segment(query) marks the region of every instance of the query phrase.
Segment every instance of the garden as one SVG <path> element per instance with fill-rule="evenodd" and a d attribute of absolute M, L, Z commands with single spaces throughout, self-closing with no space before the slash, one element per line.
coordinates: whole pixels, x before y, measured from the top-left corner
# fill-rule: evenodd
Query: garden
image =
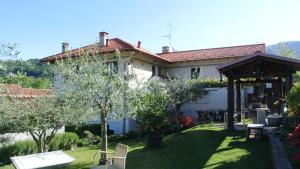
<path fill-rule="evenodd" d="M 157 77 L 153 77 L 147 82 L 140 84 L 135 77 L 127 72 L 119 73 L 117 68 L 107 64 L 106 58 L 94 56 L 97 52 L 90 51 L 89 53 L 84 53 L 76 60 L 69 58 L 52 65 L 55 72 L 60 72 L 60 89 L 53 88 L 49 96 L 25 99 L 8 95 L 1 98 L 0 117 L 0 134 L 25 132 L 30 134 L 33 140 L 19 141 L 13 144 L 3 144 L 0 150 L 0 163 L 4 166 L 0 168 L 13 168 L 9 157 L 59 150 L 63 150 L 76 160 L 66 168 L 89 168 L 94 165 L 105 165 L 109 163 L 109 156 L 107 152 L 113 152 L 118 142 L 129 146 L 129 151 L 126 160 L 126 168 L 131 169 L 168 169 L 183 168 L 187 169 L 198 168 L 262 168 L 267 169 L 272 167 L 271 154 L 267 138 L 260 142 L 246 141 L 246 131 L 225 131 L 222 127 L 212 124 L 195 124 L 191 117 L 183 115 L 180 111 L 182 105 L 206 95 L 205 87 L 211 87 L 224 86 L 224 83 L 200 79 L 184 80 L 177 77 L 169 77 L 164 81 Z M 282 137 L 292 161 L 299 161 L 299 155 L 298 151 L 300 134 L 300 126 L 294 130 L 295 124 L 289 129 L 285 129 Z M 129 117 L 136 119 L 137 125 L 137 131 L 115 135 L 109 130 L 108 119 L 117 119 Z M 290 115 L 298 118 L 299 107 L 298 102 L 300 94 L 300 85 L 296 84 L 287 97 Z M 96 118 L 100 117 L 99 123 L 82 123 Z M 67 128 L 65 133 L 57 133 L 63 125 Z M 94 154 L 100 150 L 107 153 L 101 153 L 94 161 Z M 121 53 L 117 51 L 114 58 L 122 58 Z M 130 62 L 130 58 L 124 62 Z"/>
<path fill-rule="evenodd" d="M 120 142 L 129 146 L 130 148 L 127 158 L 127 164 L 126 168 L 131 169 L 149 169 L 153 168 L 158 169 L 180 169 L 184 168 L 188 169 L 201 168 L 207 169 L 212 168 L 224 169 L 229 168 L 244 168 L 242 169 L 258 168 L 271 169 L 272 165 L 268 142 L 266 140 L 261 142 L 247 142 L 245 132 L 228 132 L 221 128 L 215 127 L 212 125 L 199 125 L 186 130 L 179 134 L 171 134 L 164 137 L 164 142 L 161 148 L 157 149 L 150 149 L 145 147 L 145 142 L 143 138 L 128 138 L 128 139 L 111 142 L 109 146 L 109 151 L 113 151 L 116 143 Z M 88 169 L 94 164 L 94 155 L 99 149 L 99 145 L 88 145 L 90 146 L 80 147 L 73 150 L 68 150 L 67 153 L 76 159 L 68 168 L 74 169 L 77 168 Z M 8 165 L 1 168 L 2 169 L 8 169 L 13 168 L 12 165 Z"/>

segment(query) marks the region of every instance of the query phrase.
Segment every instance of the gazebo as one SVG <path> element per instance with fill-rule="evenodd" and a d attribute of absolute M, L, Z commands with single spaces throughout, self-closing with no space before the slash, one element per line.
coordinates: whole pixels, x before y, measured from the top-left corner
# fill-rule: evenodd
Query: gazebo
<path fill-rule="evenodd" d="M 235 62 L 223 65 L 218 68 L 219 72 L 227 77 L 228 81 L 227 109 L 228 113 L 228 120 L 227 124 L 228 130 L 234 130 L 234 112 L 241 112 L 241 84 L 245 83 L 248 84 L 255 84 L 262 83 L 260 84 L 268 83 L 272 84 L 272 89 L 277 95 L 279 99 L 282 99 L 291 88 L 293 80 L 293 76 L 292 76 L 295 72 L 300 70 L 300 60 L 286 57 L 256 52 L 256 53 L 245 57 L 242 59 Z M 278 103 L 282 105 L 282 102 Z"/>

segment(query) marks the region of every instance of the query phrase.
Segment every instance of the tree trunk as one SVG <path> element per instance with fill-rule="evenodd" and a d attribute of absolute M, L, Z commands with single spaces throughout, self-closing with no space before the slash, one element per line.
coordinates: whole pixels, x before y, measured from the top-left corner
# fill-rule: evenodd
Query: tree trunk
<path fill-rule="evenodd" d="M 42 138 L 41 140 L 42 135 L 38 132 L 39 133 L 32 131 L 29 132 L 33 139 L 36 144 L 38 153 L 42 153 L 43 151 L 42 142 Z"/>
<path fill-rule="evenodd" d="M 101 151 L 103 151 L 107 152 L 107 145 L 108 147 L 107 138 L 107 116 L 106 118 L 107 113 L 105 112 L 101 112 L 101 118 L 100 116 L 101 120 Z M 107 153 L 101 153 L 100 164 L 100 165 L 104 165 L 108 163 L 108 160 Z"/>
<path fill-rule="evenodd" d="M 43 151 L 41 140 L 37 140 L 39 141 L 35 141 L 37 145 L 37 147 L 38 153 L 42 153 Z"/>
<path fill-rule="evenodd" d="M 180 132 L 181 127 L 180 124 L 180 111 L 181 105 L 180 104 L 176 104 L 175 106 L 176 116 L 175 114 L 176 118 L 175 116 L 176 120 L 176 128 L 177 126 L 176 131 L 177 133 Z"/>

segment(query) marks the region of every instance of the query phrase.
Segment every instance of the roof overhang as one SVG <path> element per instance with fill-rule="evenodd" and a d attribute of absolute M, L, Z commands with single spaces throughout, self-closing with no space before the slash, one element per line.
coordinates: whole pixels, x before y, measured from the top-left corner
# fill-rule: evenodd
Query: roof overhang
<path fill-rule="evenodd" d="M 238 78 L 257 77 L 283 77 L 292 74 L 296 71 L 300 71 L 300 60 L 298 59 L 290 58 L 282 56 L 268 54 L 262 53 L 254 53 L 256 54 L 249 55 L 237 61 L 217 67 L 220 73 L 221 73 L 228 77 Z"/>

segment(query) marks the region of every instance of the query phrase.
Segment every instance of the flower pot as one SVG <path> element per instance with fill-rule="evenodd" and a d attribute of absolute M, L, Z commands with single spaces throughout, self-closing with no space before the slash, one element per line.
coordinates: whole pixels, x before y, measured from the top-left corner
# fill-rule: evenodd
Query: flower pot
<path fill-rule="evenodd" d="M 147 138 L 147 145 L 149 148 L 153 148 L 152 149 L 161 147 L 161 145 L 163 141 L 163 137 L 161 136 L 149 135 Z"/>

